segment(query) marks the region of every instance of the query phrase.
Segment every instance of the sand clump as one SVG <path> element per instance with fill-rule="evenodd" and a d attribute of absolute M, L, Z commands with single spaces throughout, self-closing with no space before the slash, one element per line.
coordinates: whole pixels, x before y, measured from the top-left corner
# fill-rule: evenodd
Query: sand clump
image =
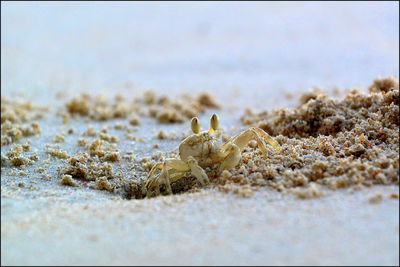
<path fill-rule="evenodd" d="M 58 169 L 58 173 L 61 178 L 60 184 L 81 187 L 89 187 L 96 190 L 103 190 L 129 198 L 126 187 L 131 187 L 140 182 L 138 176 L 145 176 L 144 171 L 141 166 L 135 164 L 136 158 L 133 153 L 128 152 L 122 157 L 119 149 L 112 139 L 108 138 L 102 138 L 101 134 L 106 132 L 105 129 L 99 132 L 94 131 L 90 125 L 87 130 L 82 134 L 86 137 L 88 132 L 91 137 L 96 137 L 93 139 L 78 139 L 78 145 L 84 149 L 70 156 L 66 160 Z M 127 174 L 131 172 L 133 166 L 132 176 Z M 120 170 L 125 169 L 125 174 Z"/>
<path fill-rule="evenodd" d="M 41 131 L 39 124 L 36 121 L 42 118 L 44 114 L 48 109 L 47 107 L 42 107 L 35 105 L 28 101 L 16 100 L 12 100 L 1 96 L 1 146 L 7 145 L 16 142 L 22 138 L 39 134 Z"/>
<path fill-rule="evenodd" d="M 1 154 L 1 164 L 2 168 L 7 167 L 17 167 L 22 168 L 28 165 L 30 165 L 39 160 L 39 158 L 36 152 L 30 152 L 30 145 L 28 144 L 23 145 L 15 144 L 4 154 Z"/>
<path fill-rule="evenodd" d="M 66 175 L 70 175 L 72 178 L 84 181 L 94 181 L 98 184 L 105 179 L 114 179 L 115 175 L 113 171 L 114 168 L 112 163 L 119 162 L 121 158 L 120 153 L 116 146 L 108 141 L 99 138 L 89 141 L 81 138 L 78 142 L 79 145 L 83 146 L 86 151 L 84 152 L 79 152 L 74 155 L 68 157 L 68 165 L 61 168 L 60 167 L 59 172 L 61 176 Z M 101 182 L 100 190 L 104 189 L 104 182 Z M 83 139 L 86 142 L 82 142 Z"/>
<path fill-rule="evenodd" d="M 172 131 L 168 133 L 163 130 L 161 130 L 156 133 L 156 138 L 162 140 L 168 139 L 171 140 L 183 139 L 187 136 L 184 134 L 183 134 L 180 136 L 179 137 L 175 131 Z"/>
<path fill-rule="evenodd" d="M 326 95 L 319 92 L 300 97 L 300 107 L 290 110 L 284 108 L 272 111 L 264 111 L 257 114 L 247 110 L 241 119 L 244 124 L 251 126 L 257 126 L 263 129 L 277 140 L 282 145 L 282 152 L 271 151 L 267 158 L 263 159 L 252 147 L 245 148 L 241 162 L 247 167 L 241 170 L 238 166 L 232 171 L 233 175 L 243 174 L 249 177 L 260 172 L 259 179 L 251 179 L 250 183 L 257 185 L 265 184 L 280 191 L 290 190 L 298 195 L 298 191 L 292 191 L 296 187 L 308 187 L 312 184 L 324 185 L 331 189 L 345 188 L 351 186 L 370 186 L 376 184 L 399 184 L 399 82 L 394 78 L 376 79 L 369 88 L 369 93 L 363 93 L 354 89 L 341 99 L 331 99 Z M 308 196 L 300 193 L 299 197 Z M 312 192 L 311 196 L 320 194 Z"/>
<path fill-rule="evenodd" d="M 138 107 L 130 104 L 122 97 L 118 95 L 111 101 L 104 95 L 97 95 L 95 96 L 87 94 L 80 94 L 82 95 L 73 98 L 68 102 L 66 104 L 67 113 L 73 116 L 78 115 L 82 116 L 86 116 L 95 121 L 106 121 L 115 118 L 125 118 L 129 115 L 132 116 L 132 114 L 138 111 Z"/>
<path fill-rule="evenodd" d="M 120 159 L 118 153 L 118 160 L 110 160 L 106 158 L 100 159 L 98 155 L 86 153 L 87 152 L 78 152 L 70 157 L 66 164 L 58 168 L 58 172 L 61 179 L 61 184 L 82 187 L 88 187 L 97 190 L 104 190 L 114 194 L 120 195 L 125 198 L 143 198 L 141 187 L 143 182 L 138 177 L 145 177 L 146 173 L 140 167 L 140 165 L 134 165 L 135 170 L 132 172 L 132 176 L 128 176 L 117 170 L 117 164 Z M 132 162 L 134 158 L 124 158 L 127 162 L 126 163 Z"/>
<path fill-rule="evenodd" d="M 46 144 L 45 149 L 46 153 L 50 155 L 51 156 L 59 158 L 64 159 L 68 158 L 69 156 L 67 152 L 67 151 L 60 149 L 60 147 L 59 145 L 53 146 Z"/>
<path fill-rule="evenodd" d="M 221 185 L 216 188 L 221 192 L 237 194 L 238 195 L 242 197 L 247 198 L 251 197 L 253 195 L 253 191 L 250 185 L 240 186 L 241 185 L 231 184 L 224 184 L 226 185 Z"/>
<path fill-rule="evenodd" d="M 158 95 L 153 91 L 147 89 L 142 96 L 136 97 L 130 101 L 118 94 L 111 102 L 105 95 L 94 96 L 87 94 L 83 94 L 73 98 L 66 103 L 66 112 L 61 114 L 62 118 L 65 123 L 69 122 L 71 116 L 82 116 L 87 117 L 94 121 L 105 121 L 116 118 L 126 118 L 132 126 L 139 126 L 141 122 L 141 116 L 149 116 L 155 118 L 160 122 L 165 123 L 182 123 L 201 113 L 207 108 L 221 108 L 214 96 L 207 93 L 201 93 L 194 97 L 190 95 L 184 95 L 174 98 L 164 95 Z"/>
<path fill-rule="evenodd" d="M 83 181 L 96 181 L 97 178 L 104 177 L 108 179 L 114 179 L 113 165 L 107 162 L 100 161 L 97 157 L 92 157 L 87 153 L 80 152 L 76 154 L 69 157 L 67 166 L 61 167 L 58 171 L 61 177 L 63 178 L 67 175 L 71 176 L 71 178 L 77 179 Z"/>
<path fill-rule="evenodd" d="M 73 187 L 77 186 L 76 182 L 73 180 L 71 175 L 65 174 L 63 175 L 62 176 L 60 182 L 63 185 L 71 186 Z"/>
<path fill-rule="evenodd" d="M 118 138 L 109 134 L 108 128 L 105 126 L 100 131 L 96 131 L 93 126 L 89 125 L 87 129 L 80 135 L 86 138 L 79 138 L 77 142 L 78 147 L 82 147 L 82 150 L 72 155 L 65 154 L 67 155 L 60 156 L 56 148 L 52 147 L 53 150 L 52 155 L 67 159 L 66 163 L 58 168 L 58 172 L 61 178 L 61 183 L 63 184 L 70 185 L 72 180 L 78 187 L 77 179 L 84 182 L 94 182 L 88 185 L 95 189 L 112 191 L 111 186 L 106 186 L 104 180 L 113 179 L 116 177 L 113 164 L 120 162 L 121 158 L 120 152 L 117 146 Z"/>
<path fill-rule="evenodd" d="M 92 141 L 87 143 L 85 147 L 89 152 L 91 156 L 96 156 L 100 159 L 98 160 L 107 161 L 111 161 L 115 162 L 120 160 L 120 153 L 116 146 L 109 141 L 102 139 L 96 139 Z"/>
<path fill-rule="evenodd" d="M 217 109 L 221 108 L 214 96 L 207 93 L 201 93 L 196 96 L 192 96 L 188 94 L 184 94 L 177 98 L 171 98 L 165 95 L 158 96 L 152 91 L 145 91 L 142 101 L 148 106 L 148 111 L 150 116 L 157 119 L 161 123 L 182 123 L 198 115 L 208 108 L 212 108 Z"/>
<path fill-rule="evenodd" d="M 289 192 L 294 193 L 298 198 L 303 199 L 313 198 L 317 197 L 321 197 L 325 195 L 325 193 L 320 187 L 318 184 L 311 182 L 305 187 L 298 187 L 290 189 Z"/>

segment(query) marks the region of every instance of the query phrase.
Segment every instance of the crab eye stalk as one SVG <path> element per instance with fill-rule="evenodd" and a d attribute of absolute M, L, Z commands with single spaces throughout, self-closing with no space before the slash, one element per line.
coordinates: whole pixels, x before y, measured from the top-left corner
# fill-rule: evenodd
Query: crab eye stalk
<path fill-rule="evenodd" d="M 191 123 L 191 128 L 194 134 L 199 134 L 200 132 L 200 125 L 199 121 L 197 117 L 193 117 L 195 118 L 192 118 Z"/>
<path fill-rule="evenodd" d="M 218 114 L 213 114 L 210 120 L 210 127 L 209 132 L 211 133 L 218 129 L 219 125 L 219 119 L 217 115 Z"/>

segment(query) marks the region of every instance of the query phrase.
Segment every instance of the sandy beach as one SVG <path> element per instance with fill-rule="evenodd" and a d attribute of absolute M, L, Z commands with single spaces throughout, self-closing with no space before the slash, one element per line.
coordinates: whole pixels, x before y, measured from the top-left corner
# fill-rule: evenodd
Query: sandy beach
<path fill-rule="evenodd" d="M 231 137 L 266 119 L 278 108 L 298 109 L 301 95 L 318 86 L 333 99 L 343 99 L 353 88 L 364 94 L 382 94 L 389 114 L 396 113 L 395 104 L 398 99 L 399 47 L 399 4 L 394 2 L 342 3 L 190 3 L 79 3 L 2 3 L 1 83 L 2 107 L 1 231 L 1 265 L 399 265 L 399 207 L 398 158 L 392 133 L 398 128 L 398 120 L 387 126 L 387 137 L 360 139 L 368 154 L 374 148 L 389 152 L 368 163 L 382 165 L 383 172 L 361 177 L 350 176 L 352 184 L 334 186 L 326 179 L 322 181 L 310 176 L 305 184 L 279 183 L 279 178 L 246 175 L 247 156 L 259 153 L 256 145 L 245 150 L 241 165 L 224 176 L 233 181 L 231 185 L 217 185 L 221 179 L 214 178 L 209 186 L 181 190 L 178 184 L 172 188 L 182 193 L 135 200 L 136 186 L 142 186 L 152 164 L 162 157 L 171 156 L 184 138 L 190 134 L 190 117 L 195 113 L 206 130 L 211 115 L 217 112 L 224 136 Z M 271 118 L 271 124 L 261 124 L 265 131 L 274 122 L 276 133 L 270 132 L 283 148 L 282 157 L 291 155 L 288 151 L 306 137 L 286 132 L 291 121 L 275 121 Z M 292 178 L 300 173 L 307 177 L 308 166 L 277 164 L 280 155 L 269 146 L 270 166 L 279 175 L 290 169 Z M 385 92 L 367 90 L 375 79 L 392 76 L 398 87 Z M 80 153 L 88 153 L 87 174 L 76 173 L 71 157 L 79 158 Z M 320 192 L 297 193 L 311 183 L 316 183 Z M 358 150 L 350 149 L 345 153 L 353 153 L 355 160 L 364 160 Z M 213 98 L 219 106 L 200 99 L 201 93 Z M 312 147 L 304 148 L 299 155 L 310 158 Z M 247 124 L 243 117 L 249 107 L 254 110 Z M 150 90 L 155 96 L 154 103 L 143 95 Z M 321 161 L 337 160 L 328 153 Z M 77 103 L 73 99 L 82 100 L 82 92 L 90 99 Z M 391 176 L 397 165 L 397 181 Z M 320 131 L 313 132 L 317 141 Z M 252 164 L 261 165 L 252 157 Z"/>

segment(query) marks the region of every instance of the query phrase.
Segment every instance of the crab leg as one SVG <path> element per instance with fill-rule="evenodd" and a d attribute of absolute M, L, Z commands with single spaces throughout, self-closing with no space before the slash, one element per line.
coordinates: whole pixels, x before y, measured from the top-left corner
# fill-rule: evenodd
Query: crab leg
<path fill-rule="evenodd" d="M 232 143 L 236 145 L 240 148 L 240 151 L 242 151 L 251 139 L 255 138 L 257 142 L 257 144 L 259 148 L 264 155 L 266 155 L 267 151 L 266 150 L 266 146 L 263 140 L 263 138 L 265 138 L 267 142 L 271 144 L 276 150 L 280 150 L 280 147 L 278 143 L 274 140 L 265 132 L 261 129 L 259 128 L 253 127 L 233 137 L 226 143 L 222 146 L 222 152 L 226 151 L 230 144 L 232 144 Z"/>
<path fill-rule="evenodd" d="M 166 161 L 164 161 L 162 169 L 161 177 L 165 178 L 164 179 L 164 182 L 166 186 L 167 194 L 172 194 L 172 189 L 170 183 L 170 176 L 166 166 Z"/>
<path fill-rule="evenodd" d="M 177 159 L 166 159 L 165 162 L 168 168 L 176 169 L 182 171 L 187 171 L 189 170 L 188 166 L 184 161 Z M 162 169 L 163 167 L 163 163 L 159 163 L 155 165 L 154 165 L 150 171 L 148 175 L 148 176 L 147 180 L 151 179 L 157 169 Z"/>
<path fill-rule="evenodd" d="M 227 154 L 224 159 L 223 159 L 219 168 L 219 172 L 220 174 L 223 170 L 227 170 L 232 168 L 236 166 L 239 162 L 241 158 L 241 149 L 237 145 L 233 143 L 229 143 L 229 144 L 224 152 L 224 154 Z"/>
<path fill-rule="evenodd" d="M 182 177 L 185 172 L 190 170 L 188 164 L 181 160 L 177 159 L 166 159 L 163 163 L 159 163 L 153 166 L 153 167 L 149 173 L 148 177 L 145 183 L 145 187 L 147 190 L 147 197 L 150 194 L 149 189 L 155 187 L 157 195 L 159 193 L 159 186 L 162 182 L 166 185 L 166 189 L 168 194 L 172 194 L 172 191 L 170 183 L 175 181 Z M 154 174 L 157 169 L 161 169 L 161 173 L 157 176 L 154 176 Z"/>
<path fill-rule="evenodd" d="M 281 148 L 277 141 L 276 141 L 267 133 L 263 130 L 259 128 L 255 127 L 250 128 L 254 130 L 261 136 L 264 137 L 265 140 L 270 144 L 271 144 L 278 152 Z"/>
<path fill-rule="evenodd" d="M 163 173 L 160 173 L 152 179 L 152 181 L 148 183 L 147 188 L 147 192 L 145 191 L 144 193 L 149 199 L 152 195 L 151 188 L 155 188 L 155 194 L 156 196 L 160 194 L 160 190 L 159 187 L 160 183 L 164 180 L 166 180 L 162 178 Z M 174 170 L 172 169 L 168 171 L 170 184 L 171 183 L 174 182 L 180 179 L 186 172 L 182 171 Z M 168 187 L 167 190 L 168 192 Z"/>
<path fill-rule="evenodd" d="M 226 143 L 221 147 L 221 156 L 223 159 L 219 168 L 219 174 L 224 170 L 233 168 L 239 163 L 241 156 L 241 151 L 243 150 L 250 140 L 254 138 L 257 142 L 257 144 L 263 155 L 266 155 L 267 153 L 266 145 L 263 139 L 264 137 L 275 149 L 279 150 L 280 148 L 279 144 L 274 140 L 266 133 L 262 130 L 258 128 L 253 127 L 233 137 Z"/>
<path fill-rule="evenodd" d="M 192 174 L 199 180 L 200 184 L 204 186 L 205 185 L 209 183 L 209 179 L 203 168 L 199 166 L 197 161 L 192 157 L 189 157 L 188 160 L 188 165 L 190 168 Z"/>

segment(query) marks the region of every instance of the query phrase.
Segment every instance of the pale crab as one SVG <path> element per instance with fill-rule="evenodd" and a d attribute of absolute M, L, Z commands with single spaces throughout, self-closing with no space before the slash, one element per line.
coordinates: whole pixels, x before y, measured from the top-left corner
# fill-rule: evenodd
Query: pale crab
<path fill-rule="evenodd" d="M 241 158 L 241 153 L 251 139 L 255 139 L 259 148 L 263 155 L 267 155 L 265 140 L 274 148 L 279 151 L 281 146 L 262 129 L 255 127 L 250 128 L 238 134 L 231 138 L 223 145 L 219 140 L 217 130 L 219 126 L 219 119 L 217 115 L 213 114 L 210 120 L 210 127 L 208 131 L 200 132 L 200 124 L 197 117 L 192 118 L 191 123 L 191 127 L 193 134 L 184 139 L 179 146 L 179 155 L 180 159 L 169 158 L 162 163 L 155 164 L 150 171 L 143 188 L 143 193 L 151 198 L 153 189 L 156 195 L 160 195 L 160 185 L 165 184 L 167 194 L 172 194 L 171 183 L 180 179 L 189 171 L 200 183 L 203 186 L 209 183 L 209 178 L 204 169 L 208 167 L 212 167 L 219 164 L 218 175 L 224 170 L 228 170 L 236 166 L 239 162 Z M 155 175 L 156 169 L 162 169 L 159 174 Z"/>

